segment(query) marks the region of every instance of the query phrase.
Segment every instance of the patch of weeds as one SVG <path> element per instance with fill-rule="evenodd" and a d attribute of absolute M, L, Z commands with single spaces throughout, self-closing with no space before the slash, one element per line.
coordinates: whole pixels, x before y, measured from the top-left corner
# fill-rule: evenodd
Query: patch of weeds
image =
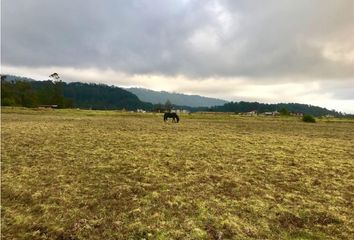
<path fill-rule="evenodd" d="M 302 214 L 302 218 L 304 218 L 308 225 L 313 226 L 313 225 L 317 225 L 326 226 L 332 224 L 338 224 L 342 223 L 342 222 L 331 214 L 327 212 L 311 211 L 309 211 Z"/>
<path fill-rule="evenodd" d="M 303 122 L 314 123 L 316 122 L 316 119 L 311 115 L 305 114 L 304 116 L 303 114 L 302 120 Z"/>
<path fill-rule="evenodd" d="M 231 225 L 225 222 L 222 222 L 219 220 L 208 219 L 206 222 L 204 227 L 206 232 L 207 232 L 209 238 L 212 239 L 218 240 L 223 239 L 231 239 L 236 236 L 236 233 Z"/>
<path fill-rule="evenodd" d="M 298 230 L 300 231 L 295 231 L 290 233 L 287 237 L 287 239 L 296 240 L 319 240 L 330 239 L 323 236 L 312 233 L 307 232 L 303 230 Z"/>
<path fill-rule="evenodd" d="M 281 212 L 277 218 L 278 223 L 282 228 L 289 229 L 298 228 L 302 228 L 305 226 L 306 222 L 306 221 L 290 212 Z"/>

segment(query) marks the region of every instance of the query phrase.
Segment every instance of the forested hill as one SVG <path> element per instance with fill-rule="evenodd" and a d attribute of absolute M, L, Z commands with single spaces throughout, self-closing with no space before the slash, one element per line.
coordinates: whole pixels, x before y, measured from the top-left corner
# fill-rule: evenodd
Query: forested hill
<path fill-rule="evenodd" d="M 246 102 L 240 101 L 242 102 L 233 102 L 227 103 L 222 106 L 215 106 L 210 109 L 211 111 L 220 112 L 248 112 L 256 110 L 257 112 L 261 113 L 265 112 L 278 111 L 285 109 L 290 112 L 294 112 L 298 113 L 309 114 L 316 116 L 322 116 L 326 115 L 341 116 L 342 114 L 334 110 L 329 110 L 325 108 L 305 104 L 293 103 L 289 103 L 269 104 L 254 102 Z"/>
<path fill-rule="evenodd" d="M 146 110 L 150 110 L 153 108 L 153 104 L 140 101 L 138 97 L 130 92 L 118 87 L 101 84 L 91 84 L 76 82 L 72 83 L 66 84 L 63 85 L 63 93 L 65 98 L 72 99 L 75 107 L 85 108 L 100 109 L 120 109 L 135 110 L 141 108 Z"/>
<path fill-rule="evenodd" d="M 178 93 L 172 93 L 164 91 L 155 91 L 147 89 L 141 88 L 127 88 L 126 90 L 130 91 L 137 96 L 140 100 L 153 103 L 154 104 L 164 103 L 168 100 L 175 105 L 194 107 L 209 107 L 221 105 L 227 103 L 227 101 L 219 99 L 200 96 L 198 95 L 189 95 Z"/>
<path fill-rule="evenodd" d="M 42 105 L 58 105 L 59 108 L 64 108 L 73 107 L 89 109 L 118 109 L 135 110 L 139 108 L 147 110 L 153 110 L 153 104 L 140 101 L 134 94 L 121 88 L 102 84 L 92 84 L 76 82 L 72 83 L 67 83 L 60 81 L 37 81 L 30 79 L 19 78 L 15 79 L 11 76 L 10 78 L 6 77 L 1 79 L 1 100 L 2 106 L 15 106 L 36 107 Z"/>

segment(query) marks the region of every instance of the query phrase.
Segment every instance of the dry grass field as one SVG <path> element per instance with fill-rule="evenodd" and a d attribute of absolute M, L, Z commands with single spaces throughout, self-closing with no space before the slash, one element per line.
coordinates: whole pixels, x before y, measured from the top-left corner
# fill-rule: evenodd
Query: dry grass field
<path fill-rule="evenodd" d="M 326 239 L 354 239 L 354 122 L 339 120 L 321 120 L 314 124 L 301 122 L 298 118 L 264 117 L 245 117 L 223 114 L 200 114 L 182 115 L 180 124 L 163 123 L 162 115 L 109 111 L 3 109 L 1 132 L 2 181 L 1 192 L 1 239 Z"/>

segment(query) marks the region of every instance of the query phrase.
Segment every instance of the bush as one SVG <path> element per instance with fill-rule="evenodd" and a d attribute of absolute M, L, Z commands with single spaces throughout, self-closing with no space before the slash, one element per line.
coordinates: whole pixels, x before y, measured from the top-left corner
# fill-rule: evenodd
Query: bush
<path fill-rule="evenodd" d="M 307 114 L 303 116 L 302 120 L 305 122 L 315 123 L 316 122 L 315 118 L 311 115 L 310 115 Z"/>
<path fill-rule="evenodd" d="M 5 98 L 1 100 L 1 105 L 4 106 L 16 106 L 16 101 L 12 98 Z"/>
<path fill-rule="evenodd" d="M 290 112 L 287 110 L 289 109 L 283 108 L 279 110 L 279 113 L 284 116 L 290 115 Z"/>

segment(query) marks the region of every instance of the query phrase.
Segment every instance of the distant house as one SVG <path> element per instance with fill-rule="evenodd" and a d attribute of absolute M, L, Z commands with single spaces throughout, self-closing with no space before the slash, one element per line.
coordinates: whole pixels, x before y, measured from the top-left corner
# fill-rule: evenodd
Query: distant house
<path fill-rule="evenodd" d="M 142 109 L 137 109 L 137 111 L 135 112 L 142 113 L 146 113 L 146 111 Z"/>
<path fill-rule="evenodd" d="M 292 116 L 297 116 L 302 117 L 303 115 L 303 113 L 297 112 L 293 112 L 289 114 Z"/>
<path fill-rule="evenodd" d="M 178 114 L 182 113 L 185 114 L 189 114 L 190 112 L 190 111 L 183 109 L 173 109 L 170 111 Z"/>
<path fill-rule="evenodd" d="M 251 111 L 246 114 L 252 116 L 257 115 L 257 111 L 255 110 Z"/>
<path fill-rule="evenodd" d="M 58 108 L 58 105 L 39 105 L 38 108 Z"/>
<path fill-rule="evenodd" d="M 240 115 L 251 116 L 256 116 L 257 115 L 257 111 L 255 110 L 248 112 L 244 112 L 240 113 Z"/>
<path fill-rule="evenodd" d="M 277 111 L 273 111 L 271 112 L 264 112 L 263 114 L 266 116 L 276 116 L 281 114 Z"/>

